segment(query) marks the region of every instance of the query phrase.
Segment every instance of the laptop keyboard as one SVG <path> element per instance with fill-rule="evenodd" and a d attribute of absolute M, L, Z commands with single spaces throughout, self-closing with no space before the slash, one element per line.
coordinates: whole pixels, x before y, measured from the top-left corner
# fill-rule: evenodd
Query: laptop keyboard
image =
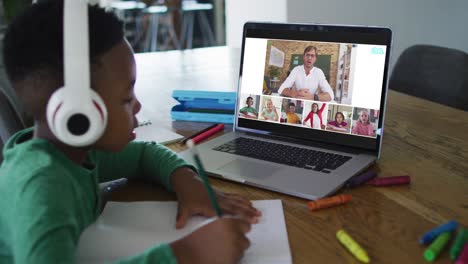
<path fill-rule="evenodd" d="M 352 158 L 351 157 L 337 154 L 291 146 L 241 137 L 216 147 L 212 149 L 214 150 L 239 155 L 282 164 L 328 173 L 336 169 Z"/>

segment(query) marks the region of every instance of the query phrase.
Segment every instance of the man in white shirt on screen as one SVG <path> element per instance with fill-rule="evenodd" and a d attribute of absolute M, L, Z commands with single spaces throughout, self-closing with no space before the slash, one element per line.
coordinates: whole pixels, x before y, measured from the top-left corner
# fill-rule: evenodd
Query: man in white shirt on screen
<path fill-rule="evenodd" d="M 317 58 L 317 48 L 313 46 L 309 46 L 305 48 L 303 58 L 304 64 L 295 67 L 280 87 L 278 93 L 282 96 L 326 102 L 334 100 L 334 95 L 333 90 L 326 79 L 322 70 L 313 66 Z"/>

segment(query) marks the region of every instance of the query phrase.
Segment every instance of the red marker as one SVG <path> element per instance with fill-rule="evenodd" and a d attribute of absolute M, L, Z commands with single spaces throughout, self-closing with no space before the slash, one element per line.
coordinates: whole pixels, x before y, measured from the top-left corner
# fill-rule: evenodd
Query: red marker
<path fill-rule="evenodd" d="M 224 124 L 219 124 L 211 129 L 204 132 L 191 139 L 195 144 L 211 136 L 220 131 L 224 130 Z"/>
<path fill-rule="evenodd" d="M 182 144 L 186 144 L 188 140 L 193 139 L 195 137 L 196 137 L 201 134 L 212 129 L 218 125 L 219 124 L 214 124 L 210 126 L 200 131 L 199 131 L 192 135 L 187 137 L 181 141 Z"/>
<path fill-rule="evenodd" d="M 366 183 L 367 184 L 375 186 L 384 186 L 403 185 L 410 184 L 411 180 L 409 176 L 405 175 L 407 176 L 393 176 L 389 177 L 375 178 L 371 180 Z"/>

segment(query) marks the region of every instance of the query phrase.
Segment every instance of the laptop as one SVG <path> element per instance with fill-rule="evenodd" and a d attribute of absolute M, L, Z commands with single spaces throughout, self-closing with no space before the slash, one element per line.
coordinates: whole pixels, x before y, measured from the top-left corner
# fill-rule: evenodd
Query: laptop
<path fill-rule="evenodd" d="M 290 195 L 314 200 L 334 193 L 352 177 L 362 172 L 377 161 L 381 152 L 389 61 L 392 36 L 391 29 L 380 27 L 310 24 L 285 24 L 248 22 L 244 26 L 235 120 L 232 133 L 228 133 L 198 146 L 198 150 L 206 171 L 209 175 Z M 182 156 L 191 161 L 190 152 L 182 152 Z"/>

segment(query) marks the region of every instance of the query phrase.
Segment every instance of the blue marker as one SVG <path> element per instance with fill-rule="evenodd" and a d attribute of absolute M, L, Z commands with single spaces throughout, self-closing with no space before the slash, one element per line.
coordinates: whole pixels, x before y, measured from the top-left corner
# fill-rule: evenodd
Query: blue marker
<path fill-rule="evenodd" d="M 420 238 L 419 243 L 422 244 L 427 244 L 431 242 L 438 236 L 442 233 L 446 232 L 450 232 L 456 230 L 458 226 L 457 222 L 453 220 L 450 221 L 431 230 L 426 233 Z"/>

